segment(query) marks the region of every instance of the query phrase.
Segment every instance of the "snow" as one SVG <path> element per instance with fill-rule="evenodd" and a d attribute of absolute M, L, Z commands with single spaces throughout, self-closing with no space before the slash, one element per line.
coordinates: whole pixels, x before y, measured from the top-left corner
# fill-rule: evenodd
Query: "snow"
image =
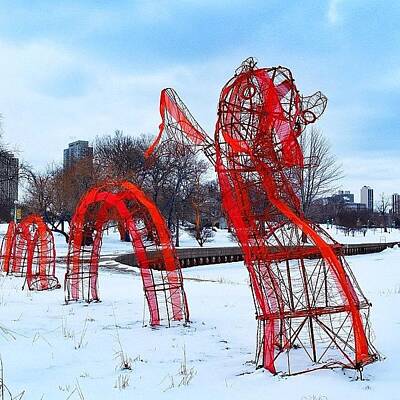
<path fill-rule="evenodd" d="M 87 305 L 83 303 L 65 305 L 63 291 L 43 292 L 21 291 L 23 279 L 14 277 L 0 276 L 0 326 L 4 331 L 0 336 L 1 357 L 4 365 L 4 381 L 14 394 L 26 389 L 25 399 L 80 399 L 79 389 L 86 400 L 97 399 L 204 399 L 206 395 L 211 399 L 301 399 L 314 400 L 351 398 L 356 399 L 399 399 L 400 317 L 400 269 L 398 265 L 400 249 L 396 247 L 380 253 L 346 258 L 372 304 L 372 323 L 376 336 L 375 345 L 387 359 L 366 367 L 364 373 L 366 380 L 358 381 L 352 371 L 322 371 L 286 378 L 271 375 L 263 370 L 255 370 L 252 362 L 255 350 L 256 328 L 253 304 L 246 271 L 242 262 L 198 267 L 183 270 L 192 323 L 187 327 L 178 324 L 170 328 L 152 329 L 146 325 L 149 316 L 142 317 L 145 309 L 141 279 L 137 273 L 119 273 L 113 270 L 101 269 L 99 275 L 101 303 Z M 103 254 L 130 249 L 130 243 L 120 243 L 112 233 L 104 238 Z M 126 355 L 132 359 L 132 371 L 121 371 L 117 353 L 120 349 L 119 341 Z M 182 363 L 186 365 L 188 385 L 180 384 Z M 118 379 L 122 382 L 124 376 L 130 381 L 125 389 L 118 389 Z M 56 272 L 61 282 L 65 271 L 60 263 Z M 59 253 L 66 250 L 58 236 L 57 243 Z M 186 245 L 193 245 L 188 237 L 182 241 Z"/>
<path fill-rule="evenodd" d="M 226 230 L 215 229 L 213 240 L 204 244 L 204 247 L 227 247 L 236 246 L 237 242 L 231 239 L 231 234 Z M 187 232 L 182 229 L 180 237 L 180 247 L 199 247 L 198 243 L 196 242 L 194 238 L 190 236 Z"/>
<path fill-rule="evenodd" d="M 370 243 L 393 242 L 400 241 L 400 229 L 394 229 L 390 228 L 386 234 L 382 229 L 369 229 L 364 236 L 362 232 L 354 232 L 347 235 L 340 228 L 323 225 L 322 226 L 334 239 L 343 244 L 354 243 Z M 117 255 L 132 252 L 132 245 L 128 242 L 121 242 L 119 238 L 119 232 L 114 228 L 110 228 L 104 232 L 104 237 L 102 251 L 102 255 Z M 204 244 L 204 247 L 224 247 L 237 246 L 236 242 L 232 240 L 231 235 L 227 230 L 216 229 L 214 235 L 213 240 Z M 198 243 L 182 227 L 180 231 L 180 248 L 188 248 L 199 247 Z M 63 235 L 58 233 L 54 233 L 57 252 L 57 256 L 63 257 L 67 256 L 68 246 Z M 7 229 L 7 224 L 0 224 L 0 240 Z"/>
<path fill-rule="evenodd" d="M 384 232 L 384 230 L 380 228 L 370 229 L 366 230 L 365 236 L 361 231 L 359 232 L 355 231 L 348 234 L 345 233 L 345 231 L 335 226 L 331 227 L 332 226 L 327 227 L 327 225 L 321 225 L 334 239 L 340 243 L 346 244 L 355 243 L 380 243 L 395 242 L 400 241 L 400 229 L 388 228 L 388 232 Z"/>
<path fill-rule="evenodd" d="M 125 242 L 121 241 L 118 231 L 111 228 L 103 233 L 102 253 L 109 255 L 115 255 L 127 253 L 132 252 L 132 244 L 129 242 Z M 68 251 L 68 245 L 63 235 L 58 233 L 54 233 L 57 256 L 66 256 Z"/>
<path fill-rule="evenodd" d="M 128 242 L 121 242 L 118 231 L 111 227 L 109 230 L 104 232 L 104 237 L 102 249 L 103 254 L 111 255 L 124 254 L 122 253 L 132 252 L 132 244 Z M 230 233 L 226 230 L 221 230 L 217 229 L 215 233 L 214 240 L 205 244 L 205 247 L 235 246 L 238 244 L 230 239 Z M 54 233 L 57 252 L 57 255 L 62 257 L 67 255 L 68 250 L 68 246 L 63 235 L 58 233 Z M 185 248 L 199 247 L 198 243 L 183 229 L 181 229 L 180 240 L 180 247 Z M 6 230 L 6 225 L 2 224 L 0 227 L 0 239 Z"/>
<path fill-rule="evenodd" d="M 362 232 L 356 232 L 346 235 L 343 230 L 336 227 L 332 228 L 322 224 L 323 228 L 336 240 L 340 243 L 346 244 L 351 243 L 381 243 L 400 241 L 400 229 L 389 229 L 387 233 L 380 229 L 369 229 L 364 236 Z M 109 231 L 104 233 L 104 240 L 102 250 L 104 254 L 119 254 L 128 252 L 132 252 L 132 244 L 120 241 L 118 232 L 111 228 Z M 205 243 L 204 247 L 226 247 L 235 246 L 238 244 L 231 239 L 231 234 L 226 230 L 216 229 L 213 241 Z M 180 240 L 180 248 L 186 248 L 199 247 L 198 243 L 183 229 L 181 229 Z M 61 234 L 55 234 L 55 238 L 57 251 L 57 255 L 62 256 L 66 256 L 68 248 L 64 238 Z"/>

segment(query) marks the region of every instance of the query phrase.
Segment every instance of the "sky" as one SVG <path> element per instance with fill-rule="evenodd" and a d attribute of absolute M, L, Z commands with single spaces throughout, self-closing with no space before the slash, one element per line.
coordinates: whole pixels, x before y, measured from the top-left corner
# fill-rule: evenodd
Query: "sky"
<path fill-rule="evenodd" d="M 328 107 L 318 123 L 345 173 L 341 188 L 353 191 L 358 199 L 361 186 L 368 185 L 374 188 L 375 194 L 400 192 L 400 1 L 338 0 L 323 1 L 227 0 L 114 1 L 0 0 L 0 108 L 3 138 L 21 159 L 38 169 L 45 169 L 48 164 L 61 162 L 64 147 L 73 140 L 93 140 L 97 135 L 110 134 L 119 129 L 130 135 L 155 134 L 159 123 L 158 103 L 161 88 L 174 87 L 203 128 L 212 135 L 216 118 L 216 108 L 220 90 L 243 60 L 251 55 L 257 58 L 259 66 L 285 65 L 292 70 L 298 89 L 305 95 L 321 90 L 328 98 Z"/>

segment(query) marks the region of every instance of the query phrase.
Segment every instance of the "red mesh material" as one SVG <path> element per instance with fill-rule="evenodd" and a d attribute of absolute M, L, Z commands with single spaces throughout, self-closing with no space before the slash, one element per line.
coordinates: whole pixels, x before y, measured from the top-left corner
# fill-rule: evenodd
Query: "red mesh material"
<path fill-rule="evenodd" d="M 55 274 L 55 253 L 54 238 L 52 233 L 48 228 L 41 217 L 37 215 L 30 215 L 24 219 L 17 225 L 10 223 L 4 241 L 4 245 L 5 251 L 3 261 L 3 271 L 16 276 L 26 277 L 26 282 L 30 290 L 35 290 L 39 291 L 56 289 L 61 287 Z"/>
<path fill-rule="evenodd" d="M 163 217 L 153 202 L 149 200 L 141 190 L 130 182 L 109 182 L 91 189 L 84 195 L 77 206 L 71 224 L 69 248 L 67 260 L 67 272 L 65 278 L 66 302 L 75 301 L 83 299 L 89 302 L 99 300 L 98 287 L 98 271 L 103 232 L 109 221 L 116 221 L 120 228 L 129 233 L 143 282 L 144 291 L 150 314 L 150 325 L 158 325 L 163 321 L 188 321 L 189 314 L 180 266 L 179 262 Z M 160 270 L 156 270 L 152 267 L 156 260 L 163 260 L 164 267 Z"/>
<path fill-rule="evenodd" d="M 302 152 L 297 139 L 307 124 L 315 122 L 325 109 L 327 100 L 319 91 L 311 96 L 300 96 L 290 70 L 283 67 L 259 68 L 251 57 L 238 68 L 235 75 L 223 88 L 220 95 L 214 143 L 204 132 L 172 89 L 162 90 L 160 113 L 163 121 L 156 142 L 149 148 L 148 155 L 160 144 L 158 151 L 162 151 L 161 135 L 164 131 L 168 138 L 193 147 L 195 151 L 202 149 L 215 166 L 221 189 L 223 208 L 243 250 L 245 263 L 249 273 L 258 323 L 256 363 L 273 373 L 281 371 L 289 375 L 321 368 L 343 367 L 361 370 L 363 366 L 376 360 L 378 355 L 369 338 L 369 303 L 361 291 L 341 252 L 341 246 L 319 227 L 307 220 L 301 210 L 300 201 L 291 182 L 291 177 L 296 168 L 305 168 Z"/>

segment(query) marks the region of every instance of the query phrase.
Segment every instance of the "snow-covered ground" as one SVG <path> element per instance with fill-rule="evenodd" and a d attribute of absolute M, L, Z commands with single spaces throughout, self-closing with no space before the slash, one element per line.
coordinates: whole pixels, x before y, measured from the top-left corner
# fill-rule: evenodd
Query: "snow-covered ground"
<path fill-rule="evenodd" d="M 400 229 L 389 229 L 387 233 L 380 229 L 369 229 L 364 236 L 362 232 L 355 232 L 348 235 L 338 228 L 334 227 L 333 228 L 323 225 L 323 227 L 334 239 L 343 244 L 352 243 L 375 243 L 400 241 Z M 132 252 L 132 244 L 119 241 L 119 234 L 113 228 L 104 233 L 104 238 L 102 250 L 102 254 L 119 254 L 128 252 Z M 238 244 L 231 239 L 231 234 L 226 230 L 221 230 L 217 229 L 211 242 L 205 243 L 204 247 L 215 247 L 234 246 Z M 183 229 L 181 229 L 180 240 L 180 247 L 199 247 L 198 243 Z M 57 251 L 57 255 L 62 256 L 67 255 L 67 244 L 63 236 L 59 234 L 55 234 L 56 245 Z"/>
<path fill-rule="evenodd" d="M 399 367 L 400 315 L 400 269 L 398 265 L 400 249 L 394 248 L 375 254 L 347 258 L 362 288 L 373 305 L 372 323 L 376 336 L 375 344 L 386 359 L 365 368 L 365 381 L 357 381 L 353 372 L 321 371 L 289 378 L 274 377 L 262 370 L 255 371 L 252 362 L 255 348 L 256 324 L 251 294 L 246 270 L 241 262 L 192 268 L 183 271 L 190 309 L 192 322 L 189 327 L 179 326 L 155 329 L 143 326 L 148 320 L 148 316 L 143 317 L 145 308 L 141 279 L 137 274 L 118 273 L 114 270 L 101 269 L 99 278 L 101 303 L 64 305 L 64 296 L 62 290 L 51 292 L 30 292 L 21 290 L 22 278 L 0 276 L 0 354 L 4 367 L 4 381 L 14 394 L 26 390 L 25 399 L 133 399 L 177 398 L 202 399 L 207 395 L 221 399 L 250 399 L 273 398 L 314 400 L 351 398 L 356 399 L 400 399 Z M 329 228 L 328 232 L 340 242 L 375 242 L 400 240 L 398 230 L 385 234 L 371 230 L 365 235 L 346 236 L 338 230 Z M 113 254 L 131 251 L 131 244 L 120 242 L 117 233 L 111 231 L 104 236 L 103 254 Z M 207 246 L 234 246 L 226 231 L 218 231 L 214 241 Z M 121 370 L 119 355 L 121 349 L 131 359 L 132 370 Z M 65 255 L 68 247 L 61 235 L 56 235 L 57 255 Z M 194 240 L 184 232 L 180 243 L 186 247 L 196 246 Z M 64 271 L 62 264 L 57 266 L 57 275 L 62 283 Z M 182 384 L 182 364 L 186 369 L 187 385 Z M 0 229 L 0 236 L 5 230 L 4 224 Z"/>
<path fill-rule="evenodd" d="M 365 235 L 360 232 L 351 233 L 347 235 L 344 231 L 336 227 L 321 226 L 336 240 L 341 243 L 375 243 L 400 241 L 400 229 L 389 229 L 387 233 L 380 229 L 369 229 Z M 132 252 L 132 247 L 131 243 L 123 242 L 120 241 L 118 232 L 113 228 L 104 232 L 104 237 L 102 251 L 102 255 L 124 254 L 122 253 Z M 204 247 L 215 247 L 234 246 L 238 244 L 232 240 L 231 235 L 227 230 L 221 230 L 217 229 L 211 242 L 205 243 Z M 57 256 L 65 256 L 68 250 L 68 246 L 63 235 L 56 233 L 54 235 L 56 244 Z M 199 247 L 198 243 L 182 227 L 180 237 L 180 247 Z M 0 224 L 0 241 L 7 229 L 7 224 Z"/>
<path fill-rule="evenodd" d="M 132 244 L 127 242 L 120 242 L 119 233 L 114 228 L 104 231 L 102 250 L 102 254 L 112 255 L 113 254 L 120 254 L 130 252 L 132 252 Z M 208 247 L 225 246 L 234 246 L 238 244 L 230 239 L 231 236 L 227 230 L 217 230 L 212 242 L 207 243 L 204 245 Z M 65 256 L 68 250 L 68 246 L 63 235 L 58 233 L 54 233 L 56 248 L 57 252 L 57 256 Z M 182 228 L 180 236 L 180 243 L 181 247 L 199 247 L 198 243 Z M 7 229 L 7 224 L 0 224 L 0 242 Z"/>
<path fill-rule="evenodd" d="M 358 232 L 354 231 L 347 234 L 341 229 L 335 226 L 331 227 L 331 226 L 322 225 L 323 228 L 336 240 L 341 243 L 347 244 L 350 243 L 378 243 L 395 242 L 400 241 L 400 229 L 388 228 L 388 232 L 384 232 L 381 228 L 370 229 L 366 230 L 365 235 L 362 231 Z"/>
<path fill-rule="evenodd" d="M 101 270 L 99 276 L 101 303 L 64 305 L 62 289 L 52 292 L 30 292 L 21 290 L 22 279 L 13 277 L 0 277 L 0 326 L 4 330 L 0 337 L 0 352 L 4 367 L 5 382 L 14 394 L 26 389 L 25 399 L 81 399 L 79 391 L 83 392 L 84 399 L 203 399 L 208 395 L 210 399 L 337 399 L 398 399 L 400 395 L 399 367 L 400 349 L 400 270 L 399 265 L 400 249 L 394 248 L 377 254 L 349 257 L 348 260 L 366 294 L 373 304 L 372 321 L 376 336 L 375 345 L 387 359 L 365 368 L 366 381 L 355 381 L 353 372 L 331 371 L 320 371 L 288 378 L 273 376 L 262 370 L 254 371 L 253 359 L 255 347 L 256 323 L 246 270 L 241 262 L 192 268 L 183 271 L 190 309 L 192 322 L 189 327 L 179 326 L 155 329 L 143 326 L 144 300 L 140 276 Z M 126 355 L 132 359 L 132 371 L 121 371 L 118 355 L 121 346 Z M 182 364 L 186 365 L 188 385 L 180 385 Z M 57 273 L 61 280 L 64 271 L 60 266 Z"/>

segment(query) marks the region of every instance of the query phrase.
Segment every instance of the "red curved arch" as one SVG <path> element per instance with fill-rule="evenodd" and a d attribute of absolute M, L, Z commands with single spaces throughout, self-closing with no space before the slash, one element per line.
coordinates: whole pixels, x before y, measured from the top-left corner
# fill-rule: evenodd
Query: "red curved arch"
<path fill-rule="evenodd" d="M 146 298 L 150 314 L 150 325 L 159 325 L 163 319 L 181 321 L 188 321 L 189 317 L 188 309 L 179 262 L 164 220 L 158 209 L 136 185 L 126 181 L 105 183 L 89 190 L 82 198 L 77 206 L 71 225 L 69 248 L 67 260 L 67 271 L 65 279 L 66 302 L 83 299 L 89 302 L 99 300 L 98 289 L 98 270 L 103 232 L 106 224 L 112 220 L 116 220 L 130 235 L 137 262 L 139 266 Z M 164 267 L 161 271 L 155 271 L 151 267 L 155 257 L 162 259 Z M 86 232 L 90 231 L 92 242 L 89 247 L 84 245 Z M 161 310 L 161 303 L 165 304 L 165 308 Z"/>
<path fill-rule="evenodd" d="M 51 231 L 40 216 L 36 215 L 30 215 L 21 221 L 18 225 L 10 224 L 7 234 L 7 253 L 5 257 L 4 269 L 7 273 L 19 276 L 25 276 L 29 290 L 38 290 L 38 291 L 55 289 L 60 287 L 58 280 L 55 275 L 55 251 L 54 238 Z M 13 233 L 12 239 L 10 239 Z"/>

